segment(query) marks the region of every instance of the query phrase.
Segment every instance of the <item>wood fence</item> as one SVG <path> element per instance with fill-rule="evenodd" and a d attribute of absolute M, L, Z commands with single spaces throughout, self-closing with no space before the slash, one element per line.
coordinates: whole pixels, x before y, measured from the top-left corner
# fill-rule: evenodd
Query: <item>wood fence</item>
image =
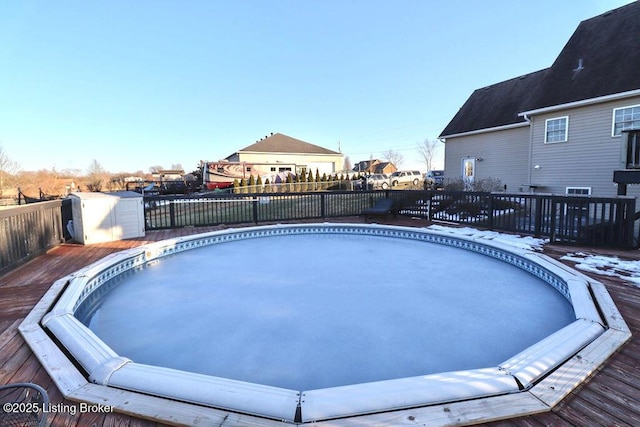
<path fill-rule="evenodd" d="M 62 225 L 62 200 L 53 200 L 8 208 L 0 210 L 0 274 L 1 274 L 61 243 L 63 238 Z"/>

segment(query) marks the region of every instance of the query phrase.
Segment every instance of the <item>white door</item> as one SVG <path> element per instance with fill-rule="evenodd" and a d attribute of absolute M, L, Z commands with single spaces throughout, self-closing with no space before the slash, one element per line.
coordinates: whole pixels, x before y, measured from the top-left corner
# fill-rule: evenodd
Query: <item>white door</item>
<path fill-rule="evenodd" d="M 468 158 L 462 158 L 462 177 L 465 184 L 473 184 L 475 175 L 475 158 L 470 157 Z"/>

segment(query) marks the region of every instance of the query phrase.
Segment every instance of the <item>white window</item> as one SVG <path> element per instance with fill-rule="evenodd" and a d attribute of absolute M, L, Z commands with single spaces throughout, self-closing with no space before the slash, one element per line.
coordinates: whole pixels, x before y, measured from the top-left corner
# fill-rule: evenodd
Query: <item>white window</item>
<path fill-rule="evenodd" d="M 566 194 L 569 195 L 591 195 L 591 187 L 566 187 Z"/>
<path fill-rule="evenodd" d="M 614 109 L 613 112 L 613 117 L 612 136 L 620 136 L 622 131 L 632 129 L 640 129 L 640 105 Z"/>
<path fill-rule="evenodd" d="M 566 142 L 568 139 L 568 116 L 556 118 L 546 120 L 545 125 L 545 143 L 549 143 Z"/>

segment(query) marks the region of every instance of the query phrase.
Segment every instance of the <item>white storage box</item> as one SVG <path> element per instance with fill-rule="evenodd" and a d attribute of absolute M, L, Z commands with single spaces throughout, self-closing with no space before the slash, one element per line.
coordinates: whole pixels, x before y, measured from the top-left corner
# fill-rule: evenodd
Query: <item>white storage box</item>
<path fill-rule="evenodd" d="M 129 191 L 109 193 L 87 192 L 76 192 L 69 194 L 72 201 L 73 232 L 72 233 L 74 240 L 84 244 L 98 243 L 145 236 L 143 198 L 141 194 Z"/>

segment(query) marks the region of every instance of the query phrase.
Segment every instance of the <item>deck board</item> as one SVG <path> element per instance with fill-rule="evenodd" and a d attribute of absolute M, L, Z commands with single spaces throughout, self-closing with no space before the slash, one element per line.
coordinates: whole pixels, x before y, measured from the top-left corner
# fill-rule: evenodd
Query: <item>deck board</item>
<path fill-rule="evenodd" d="M 37 383 L 47 389 L 52 405 L 78 405 L 65 399 L 18 332 L 18 326 L 56 280 L 111 253 L 149 242 L 219 229 L 223 227 L 203 227 L 149 232 L 142 238 L 92 245 L 65 244 L 53 249 L 18 268 L 0 277 L 0 384 L 22 381 Z M 616 353 L 582 385 L 567 396 L 553 411 L 495 422 L 481 425 L 495 427 L 583 426 L 606 425 L 640 425 L 640 341 L 637 337 L 640 330 L 640 288 L 630 285 L 619 279 L 585 273 L 604 284 L 624 318 L 633 335 L 630 341 Z M 162 427 L 167 425 L 122 414 L 110 414 L 72 413 L 64 412 L 49 413 L 49 426 L 83 427 L 88 425 L 122 427 Z M 545 253 L 557 259 L 567 252 L 589 251 L 596 253 L 592 248 L 566 248 L 556 245 L 545 247 Z M 389 219 L 388 223 L 425 226 L 425 221 L 416 222 Z M 638 251 L 628 252 L 617 251 L 616 255 L 638 260 Z M 362 222 L 360 218 L 346 218 L 347 222 Z M 570 261 L 560 261 L 568 265 L 573 266 Z"/>

